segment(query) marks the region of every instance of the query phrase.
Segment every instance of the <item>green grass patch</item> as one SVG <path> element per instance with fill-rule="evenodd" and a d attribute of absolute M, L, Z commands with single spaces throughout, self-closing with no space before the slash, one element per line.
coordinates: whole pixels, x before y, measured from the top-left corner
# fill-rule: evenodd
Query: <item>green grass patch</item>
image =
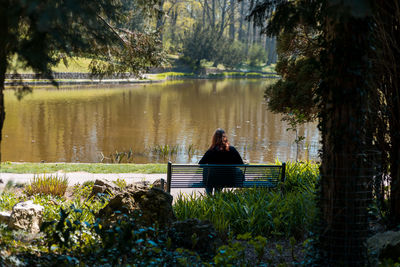
<path fill-rule="evenodd" d="M 153 76 L 155 78 L 153 79 L 161 80 L 165 79 L 169 77 L 190 77 L 195 75 L 192 73 L 174 72 L 165 72 L 163 73 L 159 73 Z"/>
<path fill-rule="evenodd" d="M 114 164 L 92 163 L 12 163 L 8 162 L 0 164 L 0 172 L 5 173 L 51 173 L 59 171 L 68 172 L 78 172 L 101 173 L 144 173 L 148 174 L 157 173 L 167 173 L 167 164 Z"/>
<path fill-rule="evenodd" d="M 60 61 L 60 63 L 53 67 L 52 70 L 54 72 L 79 72 L 86 73 L 90 72 L 89 67 L 89 65 L 91 61 L 92 60 L 88 58 L 76 57 L 71 57 L 73 58 L 69 58 L 66 60 L 67 64 L 66 66 L 63 61 Z M 20 63 L 16 61 L 16 57 L 14 57 L 11 63 L 11 67 L 8 69 L 8 73 L 15 70 L 19 73 L 23 74 L 26 73 L 33 73 L 33 70 L 29 68 L 22 68 L 22 67 Z"/>

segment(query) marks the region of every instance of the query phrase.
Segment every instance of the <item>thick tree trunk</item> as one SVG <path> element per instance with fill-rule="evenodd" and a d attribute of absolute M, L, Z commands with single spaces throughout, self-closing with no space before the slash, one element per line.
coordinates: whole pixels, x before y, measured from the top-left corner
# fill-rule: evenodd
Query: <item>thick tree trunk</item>
<path fill-rule="evenodd" d="M 400 223 L 400 78 L 399 74 L 400 70 L 400 53 L 399 49 L 400 43 L 400 6 L 397 0 L 380 0 L 374 2 L 374 13 L 375 19 L 374 23 L 375 52 L 375 61 L 376 75 L 375 80 L 378 80 L 377 86 L 385 97 L 383 108 L 379 109 L 379 113 L 382 117 L 381 125 L 375 125 L 378 129 L 379 136 L 378 141 L 384 156 L 384 169 L 390 177 L 390 200 L 389 219 L 392 227 L 397 227 Z M 386 193 L 385 184 L 381 182 L 383 188 L 379 192 L 381 207 L 385 208 L 384 193 Z M 389 136 L 390 141 L 386 137 Z"/>
<path fill-rule="evenodd" d="M 324 266 L 364 266 L 366 262 L 366 249 L 364 243 L 368 233 L 368 219 L 367 208 L 371 197 L 369 187 L 373 174 L 368 172 L 370 168 L 367 155 L 365 151 L 365 134 L 369 86 L 367 78 L 370 70 L 368 57 L 370 25 L 368 18 L 356 18 L 348 17 L 344 19 L 331 18 L 327 16 L 324 27 L 324 49 L 321 58 L 323 72 L 320 90 L 321 96 L 320 128 L 322 135 L 321 191 L 320 195 L 321 221 L 319 237 L 320 253 Z M 334 10 L 345 10 L 336 6 Z"/>

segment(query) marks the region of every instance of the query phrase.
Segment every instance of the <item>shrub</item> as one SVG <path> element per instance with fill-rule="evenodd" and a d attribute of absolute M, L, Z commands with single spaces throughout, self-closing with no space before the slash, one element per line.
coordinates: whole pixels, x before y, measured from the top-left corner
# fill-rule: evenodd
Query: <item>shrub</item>
<path fill-rule="evenodd" d="M 30 184 L 25 187 L 25 193 L 29 196 L 37 194 L 50 195 L 63 197 L 65 193 L 68 185 L 68 179 L 65 177 L 61 177 L 50 175 L 43 174 L 42 176 L 36 175 L 34 177 Z"/>
<path fill-rule="evenodd" d="M 266 62 L 267 57 L 267 53 L 266 50 L 260 45 L 256 44 L 252 46 L 251 45 L 248 56 L 249 65 L 254 67 L 257 66 L 262 63 Z"/>

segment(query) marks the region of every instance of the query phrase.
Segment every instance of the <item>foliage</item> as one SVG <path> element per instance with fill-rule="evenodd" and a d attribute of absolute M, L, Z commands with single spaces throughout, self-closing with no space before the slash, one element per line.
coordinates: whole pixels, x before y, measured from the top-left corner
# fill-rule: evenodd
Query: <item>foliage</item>
<path fill-rule="evenodd" d="M 317 28 L 315 18 L 320 13 L 319 8 L 318 1 L 304 9 L 302 1 L 288 3 L 279 7 L 276 16 L 274 16 L 267 28 L 268 33 L 278 35 L 277 51 L 279 58 L 275 68 L 281 79 L 276 83 L 266 88 L 265 95 L 268 102 L 268 107 L 271 111 L 281 113 L 288 115 L 294 115 L 295 119 L 295 125 L 314 120 L 316 119 L 317 111 L 317 98 L 316 91 L 321 75 L 320 64 L 318 56 L 321 49 L 318 40 L 320 33 Z M 289 16 L 293 18 L 290 22 L 285 19 Z"/>
<path fill-rule="evenodd" d="M 217 54 L 214 60 L 222 64 L 227 68 L 232 69 L 236 67 L 245 60 L 245 46 L 239 41 L 235 41 L 233 42 L 227 39 L 223 39 L 224 43 L 217 49 Z"/>
<path fill-rule="evenodd" d="M 25 187 L 25 193 L 29 196 L 37 194 L 50 195 L 63 197 L 65 193 L 68 185 L 68 180 L 65 176 L 63 177 L 58 177 L 58 175 L 48 175 L 44 174 L 42 175 L 35 175 L 33 179 L 30 184 Z"/>
<path fill-rule="evenodd" d="M 267 57 L 267 53 L 263 47 L 260 45 L 256 44 L 251 46 L 249 51 L 248 56 L 249 65 L 254 67 L 266 62 Z"/>
<path fill-rule="evenodd" d="M 21 197 L 16 197 L 13 193 L 9 191 L 5 191 L 0 193 L 0 209 L 1 211 L 6 210 L 11 210 L 13 206 L 20 202 L 21 201 Z"/>
<path fill-rule="evenodd" d="M 242 62 L 245 55 L 244 46 L 239 42 L 233 42 L 219 33 L 218 29 L 210 27 L 206 27 L 198 23 L 194 25 L 192 29 L 186 31 L 183 37 L 181 37 L 182 43 L 182 60 L 191 65 L 193 69 L 199 71 L 200 69 L 202 60 L 214 61 L 214 65 L 221 63 L 230 68 L 232 68 Z"/>
<path fill-rule="evenodd" d="M 90 231 L 90 227 L 94 227 L 98 231 L 99 224 L 94 222 L 93 226 L 88 222 L 83 220 L 83 211 L 74 207 L 72 204 L 68 212 L 60 207 L 59 220 L 48 221 L 44 222 L 41 227 L 41 231 L 44 231 L 46 236 L 46 241 L 49 251 L 66 253 L 67 251 L 71 252 L 73 250 L 82 253 L 91 246 L 92 246 L 98 243 L 98 237 Z M 74 213 L 75 217 L 74 219 L 68 218 L 70 213 Z"/>
<path fill-rule="evenodd" d="M 42 229 L 46 234 L 45 242 L 49 251 L 57 251 L 74 258 L 74 262 L 82 264 L 98 264 L 148 266 L 158 266 L 166 264 L 177 266 L 181 266 L 183 262 L 191 263 L 192 266 L 201 265 L 200 257 L 197 254 L 181 249 L 174 251 L 170 250 L 170 246 L 166 237 L 166 232 L 150 227 L 137 226 L 135 218 L 124 215 L 113 225 L 109 228 L 105 228 L 100 225 L 99 221 L 89 222 L 82 219 L 79 215 L 74 218 L 69 216 L 73 214 L 81 214 L 83 211 L 72 206 L 67 210 L 60 209 L 60 216 L 58 220 L 44 223 Z"/>
<path fill-rule="evenodd" d="M 265 262 L 265 254 L 267 239 L 262 236 L 256 236 L 249 233 L 239 234 L 234 238 L 230 237 L 226 245 L 219 248 L 214 258 L 201 258 L 196 252 L 180 248 L 174 250 L 174 245 L 168 237 L 168 229 L 164 230 L 138 225 L 134 217 L 121 214 L 120 219 L 111 225 L 104 226 L 94 215 L 107 204 L 108 198 L 87 199 L 86 195 L 91 188 L 92 183 L 74 186 L 73 198 L 68 200 L 48 195 L 36 195 L 30 198 L 36 203 L 45 207 L 44 222 L 39 236 L 28 236 L 25 232 L 8 230 L 5 225 L 0 225 L 0 249 L 6 253 L 0 253 L 0 262 L 6 265 L 24 265 L 35 266 L 50 265 L 56 263 L 63 266 L 119 265 L 148 266 L 218 266 L 248 266 L 250 259 L 246 254 L 250 247 L 256 255 L 256 264 L 262 266 Z M 16 196 L 9 192 L 2 192 L 0 196 L 0 208 L 12 206 Z M 295 186 L 302 188 L 301 184 L 307 184 L 308 179 L 303 179 L 298 183 L 292 182 L 287 190 Z M 267 259 L 268 264 L 274 264 L 274 250 L 270 252 L 271 257 Z M 290 180 L 296 180 L 295 176 L 302 172 L 312 171 L 303 169 L 293 176 Z M 282 254 L 282 247 L 275 249 Z M 26 200 L 26 196 L 22 196 L 19 200 Z"/>
<path fill-rule="evenodd" d="M 228 190 L 213 196 L 192 194 L 190 195 L 179 195 L 174 204 L 174 208 L 177 218 L 183 220 L 189 218 L 197 218 L 201 220 L 210 220 L 222 235 L 229 233 L 236 235 L 248 232 L 254 235 L 261 235 L 266 236 L 270 235 L 301 236 L 306 232 L 313 223 L 316 214 L 315 191 L 316 184 L 319 178 L 318 169 L 318 165 L 311 163 L 293 163 L 287 162 L 287 180 L 276 189 L 261 188 L 239 189 L 232 191 Z"/>

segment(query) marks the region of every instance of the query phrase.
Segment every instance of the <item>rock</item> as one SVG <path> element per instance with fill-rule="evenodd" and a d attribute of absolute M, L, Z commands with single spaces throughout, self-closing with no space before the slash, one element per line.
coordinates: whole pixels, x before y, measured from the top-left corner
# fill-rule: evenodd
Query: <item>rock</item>
<path fill-rule="evenodd" d="M 17 230 L 24 230 L 31 233 L 36 233 L 40 232 L 40 227 L 42 220 L 42 216 L 44 207 L 39 205 L 33 204 L 32 200 L 23 202 L 17 204 L 13 207 L 9 221 L 9 228 Z"/>
<path fill-rule="evenodd" d="M 169 226 L 172 222 L 177 221 L 173 211 L 172 206 L 173 197 L 168 193 L 158 188 L 148 188 L 140 187 L 128 190 L 134 199 L 136 208 L 140 210 L 141 214 L 140 221 L 143 225 L 150 226 L 156 223 L 159 227 L 163 228 Z"/>
<path fill-rule="evenodd" d="M 189 219 L 182 221 L 177 221 L 173 223 L 167 235 L 171 238 L 172 243 L 176 248 L 181 247 L 198 252 L 201 256 L 213 257 L 219 247 L 223 245 L 222 240 L 218 237 L 215 229 L 211 222 L 207 221 L 201 221 L 197 219 Z"/>
<path fill-rule="evenodd" d="M 128 188 L 147 188 L 151 185 L 150 184 L 149 182 L 144 180 L 145 181 L 134 182 L 129 185 L 128 184 Z"/>
<path fill-rule="evenodd" d="M 160 227 L 166 227 L 176 220 L 172 207 L 172 196 L 158 188 L 151 188 L 139 185 L 137 185 L 128 187 L 128 189 L 116 194 L 110 201 L 107 206 L 100 210 L 96 216 L 101 219 L 103 225 L 109 225 L 115 222 L 123 214 L 135 216 L 137 220 L 138 224 L 145 226 L 151 226 L 155 224 Z"/>
<path fill-rule="evenodd" d="M 376 234 L 367 240 L 367 245 L 369 253 L 369 259 L 372 266 L 377 266 L 380 260 L 387 259 L 391 259 L 397 262 L 400 256 L 400 231 L 395 232 L 393 231 L 386 231 L 388 232 L 380 233 Z"/>
<path fill-rule="evenodd" d="M 166 186 L 167 187 L 165 180 L 161 178 L 162 179 L 159 179 L 153 182 L 152 187 L 154 188 L 158 188 L 164 191 L 168 191 L 167 190 Z"/>
<path fill-rule="evenodd" d="M 3 223 L 8 225 L 10 217 L 11 217 L 11 213 L 9 212 L 0 212 L 0 223 Z"/>
<path fill-rule="evenodd" d="M 96 217 L 101 219 L 102 226 L 107 228 L 111 225 L 115 223 L 124 214 L 134 216 L 136 211 L 135 201 L 134 200 L 129 193 L 125 191 L 126 192 L 121 192 L 116 194 L 112 199 L 110 199 L 109 203 L 96 214 Z"/>
<path fill-rule="evenodd" d="M 116 193 L 121 191 L 121 189 L 112 182 L 104 179 L 96 179 L 94 185 L 93 185 L 91 194 L 89 196 L 90 199 L 92 196 L 96 196 L 99 194 L 106 194 L 111 195 L 116 194 Z"/>

